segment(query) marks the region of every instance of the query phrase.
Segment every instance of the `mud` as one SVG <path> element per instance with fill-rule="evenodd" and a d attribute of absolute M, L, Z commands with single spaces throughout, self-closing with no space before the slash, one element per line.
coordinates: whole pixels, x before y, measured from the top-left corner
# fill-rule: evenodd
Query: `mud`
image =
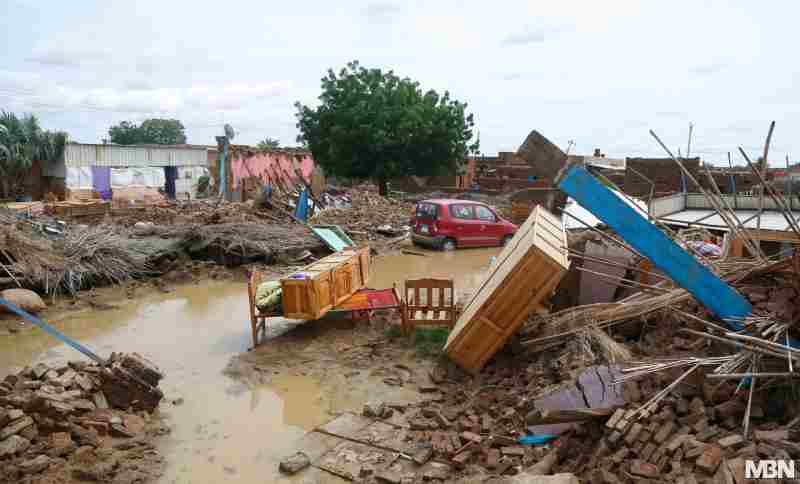
<path fill-rule="evenodd" d="M 275 339 L 248 353 L 250 342 L 249 320 L 244 277 L 230 272 L 218 275 L 222 280 L 206 280 L 189 273 L 146 283 L 89 292 L 74 300 L 59 300 L 42 317 L 103 356 L 115 351 L 139 352 L 157 363 L 167 376 L 161 385 L 166 397 L 159 414 L 170 434 L 159 439 L 157 447 L 167 464 L 159 483 L 207 483 L 235 480 L 243 482 L 343 482 L 313 470 L 289 481 L 277 473 L 279 459 L 296 449 L 296 440 L 307 431 L 346 411 L 358 412 L 368 400 L 410 401 L 418 397 L 418 385 L 435 361 L 423 359 L 405 339 L 388 336 L 392 314 L 376 315 L 371 321 L 325 320 L 301 324 L 276 319 L 270 328 Z M 449 253 L 425 251 L 426 256 L 403 254 L 379 258 L 373 264 L 372 288 L 388 287 L 405 279 L 425 276 L 454 277 L 458 288 L 474 287 L 497 249 L 478 249 Z M 79 356 L 36 328 L 0 337 L 0 375 L 35 362 L 64 363 Z"/>

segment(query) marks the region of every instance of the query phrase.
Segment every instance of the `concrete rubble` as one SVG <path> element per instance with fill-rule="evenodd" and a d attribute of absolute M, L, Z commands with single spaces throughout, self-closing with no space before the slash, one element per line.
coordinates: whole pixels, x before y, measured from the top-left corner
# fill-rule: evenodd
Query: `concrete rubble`
<path fill-rule="evenodd" d="M 63 475 L 66 471 L 81 480 L 110 481 L 117 475 L 133 470 L 144 461 L 153 464 L 152 469 L 137 473 L 143 478 L 158 472 L 161 459 L 148 438 L 155 423 L 152 416 L 163 396 L 157 385 L 163 376 L 150 362 L 136 354 L 114 354 L 106 367 L 84 362 L 70 362 L 67 366 L 55 367 L 40 363 L 7 376 L 0 384 L 0 482 L 16 482 L 21 479 L 37 479 L 28 477 L 45 472 Z"/>

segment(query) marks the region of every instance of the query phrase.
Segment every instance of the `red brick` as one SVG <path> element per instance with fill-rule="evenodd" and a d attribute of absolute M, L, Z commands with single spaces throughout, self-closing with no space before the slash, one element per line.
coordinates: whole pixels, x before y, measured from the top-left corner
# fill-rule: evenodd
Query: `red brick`
<path fill-rule="evenodd" d="M 487 467 L 490 469 L 494 469 L 498 466 L 500 459 L 500 451 L 496 449 L 489 449 L 487 456 Z"/>
<path fill-rule="evenodd" d="M 789 440 L 789 430 L 773 430 L 769 431 L 759 430 L 755 430 L 754 433 L 754 440 L 761 441 L 776 441 Z"/>
<path fill-rule="evenodd" d="M 467 442 L 472 442 L 479 443 L 482 441 L 482 437 L 479 435 L 472 432 L 466 431 L 464 431 L 459 435 L 462 440 L 466 443 Z"/>
<path fill-rule="evenodd" d="M 718 445 L 708 445 L 705 449 L 696 462 L 696 466 L 709 474 L 713 475 L 719 466 L 723 456 L 723 451 Z"/>
<path fill-rule="evenodd" d="M 724 449 L 730 448 L 734 448 L 738 446 L 744 442 L 744 440 L 742 436 L 738 434 L 735 434 L 719 439 L 717 443 Z"/>
<path fill-rule="evenodd" d="M 521 446 L 511 446 L 509 447 L 503 447 L 501 450 L 502 454 L 508 456 L 524 456 L 525 452 L 525 448 Z"/>
<path fill-rule="evenodd" d="M 643 449 L 641 454 L 640 455 L 641 459 L 645 460 L 646 461 L 650 461 L 650 458 L 655 451 L 656 450 L 656 446 L 652 443 L 648 443 Z"/>
<path fill-rule="evenodd" d="M 471 457 L 473 453 L 471 450 L 466 450 L 453 457 L 452 461 L 456 467 L 460 468 L 464 467 Z"/>
<path fill-rule="evenodd" d="M 632 474 L 648 478 L 656 478 L 660 474 L 657 467 L 650 463 L 638 459 L 632 461 L 630 471 Z"/>

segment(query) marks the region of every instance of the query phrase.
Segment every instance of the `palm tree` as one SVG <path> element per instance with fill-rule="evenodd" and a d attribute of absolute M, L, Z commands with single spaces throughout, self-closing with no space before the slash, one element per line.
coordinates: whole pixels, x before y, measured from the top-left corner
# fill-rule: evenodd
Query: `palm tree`
<path fill-rule="evenodd" d="M 12 186 L 17 194 L 24 189 L 22 182 L 26 173 L 31 167 L 33 160 L 44 161 L 50 161 L 58 159 L 62 154 L 67 141 L 67 135 L 62 132 L 53 132 L 42 130 L 36 117 L 32 115 L 25 115 L 18 117 L 13 113 L 2 111 L 0 115 L 0 174 L 2 197 L 7 197 L 12 194 Z"/>

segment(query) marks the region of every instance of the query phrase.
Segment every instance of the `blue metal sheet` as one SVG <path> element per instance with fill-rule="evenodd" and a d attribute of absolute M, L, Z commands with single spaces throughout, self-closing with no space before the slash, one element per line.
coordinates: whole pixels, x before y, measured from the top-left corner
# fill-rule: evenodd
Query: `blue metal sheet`
<path fill-rule="evenodd" d="M 750 314 L 753 309 L 747 300 L 676 244 L 660 230 L 648 221 L 613 193 L 580 165 L 572 165 L 557 179 L 558 187 L 576 200 L 598 218 L 603 221 L 627 242 L 680 285 L 691 293 L 699 301 L 722 319 L 728 320 L 732 327 L 740 329 L 741 325 L 730 320 L 740 319 Z"/>
<path fill-rule="evenodd" d="M 312 225 L 311 228 L 316 235 L 325 242 L 328 247 L 335 252 L 337 252 L 349 247 L 355 247 L 355 243 L 347 236 L 341 228 L 335 225 Z"/>

